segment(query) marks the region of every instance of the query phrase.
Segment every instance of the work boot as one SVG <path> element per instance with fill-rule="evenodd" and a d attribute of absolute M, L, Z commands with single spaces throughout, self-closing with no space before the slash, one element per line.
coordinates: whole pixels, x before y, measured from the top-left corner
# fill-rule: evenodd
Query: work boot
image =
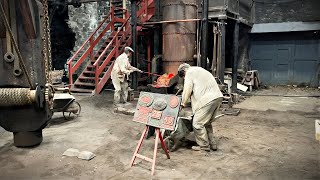
<path fill-rule="evenodd" d="M 113 106 L 116 108 L 120 106 L 120 103 L 113 103 Z"/>
<path fill-rule="evenodd" d="M 210 147 L 213 151 L 217 151 L 217 144 L 211 144 Z"/>
<path fill-rule="evenodd" d="M 203 151 L 210 152 L 210 147 L 206 147 L 196 146 L 192 146 L 192 150 L 197 151 Z"/>

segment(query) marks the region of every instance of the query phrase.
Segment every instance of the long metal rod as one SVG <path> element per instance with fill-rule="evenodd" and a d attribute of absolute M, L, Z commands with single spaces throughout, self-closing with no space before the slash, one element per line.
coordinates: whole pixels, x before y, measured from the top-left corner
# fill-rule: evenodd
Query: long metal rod
<path fill-rule="evenodd" d="M 155 74 L 156 73 L 142 72 L 149 75 L 151 75 L 159 77 L 163 75 Z"/>
<path fill-rule="evenodd" d="M 217 58 L 217 26 L 214 26 L 213 29 L 214 42 L 213 45 L 213 53 L 212 68 L 211 66 L 212 70 L 212 74 L 215 76 L 216 76 Z"/>
<path fill-rule="evenodd" d="M 13 35 L 12 31 L 9 25 L 8 21 L 6 17 L 5 12 L 3 8 L 2 3 L 0 3 L 0 5 L 1 17 L 5 25 L 5 26 L 9 32 L 9 34 L 11 38 L 12 42 L 14 46 L 14 48 L 17 53 L 20 64 L 21 67 L 26 76 L 28 83 L 31 89 L 34 89 L 34 86 L 33 86 L 29 75 L 27 71 L 26 72 L 26 67 L 23 59 L 16 42 Z"/>
<path fill-rule="evenodd" d="M 221 70 L 221 25 L 218 26 L 217 42 L 217 65 L 216 76 L 217 76 L 220 81 L 221 79 L 221 72 L 220 74 Z"/>
<path fill-rule="evenodd" d="M 142 24 L 144 25 L 159 24 L 168 23 L 183 22 L 190 22 L 199 21 L 202 19 L 184 19 L 182 20 L 168 20 L 164 21 L 152 22 L 146 22 Z"/>
<path fill-rule="evenodd" d="M 221 59 L 220 80 L 223 84 L 224 82 L 224 78 L 225 62 L 225 46 L 226 34 L 226 30 L 225 21 L 223 20 L 221 20 L 222 25 L 221 26 L 221 48 L 220 53 L 221 51 Z"/>

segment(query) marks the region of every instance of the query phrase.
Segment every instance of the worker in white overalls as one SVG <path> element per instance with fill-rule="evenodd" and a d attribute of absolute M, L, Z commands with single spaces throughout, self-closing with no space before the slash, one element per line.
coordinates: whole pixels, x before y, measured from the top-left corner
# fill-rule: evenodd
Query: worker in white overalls
<path fill-rule="evenodd" d="M 184 107 L 190 97 L 191 101 L 192 110 L 194 115 L 192 125 L 195 136 L 196 141 L 198 145 L 191 148 L 194 150 L 201 150 L 210 151 L 210 149 L 217 150 L 217 144 L 214 137 L 213 132 L 212 123 L 219 108 L 221 104 L 223 99 L 223 95 L 220 90 L 218 85 L 214 77 L 211 73 L 204 69 L 200 67 L 191 66 L 188 64 L 184 63 L 179 66 L 178 71 L 178 75 L 184 79 L 184 87 L 183 89 L 181 106 Z"/>
<path fill-rule="evenodd" d="M 128 84 L 129 74 L 135 71 L 139 72 L 143 72 L 137 68 L 133 67 L 130 63 L 129 58 L 134 53 L 133 49 L 129 47 L 125 47 L 124 53 L 123 53 L 116 59 L 111 73 L 111 77 L 113 85 L 115 89 L 114 96 L 114 105 L 117 106 L 120 104 L 120 99 L 122 96 L 124 104 L 125 103 L 127 103 L 128 93 L 129 88 Z"/>

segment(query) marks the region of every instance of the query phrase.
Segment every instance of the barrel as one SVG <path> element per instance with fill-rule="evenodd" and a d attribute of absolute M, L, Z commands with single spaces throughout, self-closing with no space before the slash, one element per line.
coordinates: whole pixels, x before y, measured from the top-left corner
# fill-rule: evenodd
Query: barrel
<path fill-rule="evenodd" d="M 190 22 L 181 22 L 165 23 L 162 25 L 163 51 L 163 67 L 164 73 L 170 73 L 177 74 L 177 70 L 180 64 L 187 63 L 191 65 L 195 64 L 193 57 L 195 53 L 196 49 L 196 21 Z M 197 9 L 196 0 L 178 0 L 180 1 L 172 0 L 162 0 L 163 20 L 165 21 L 172 20 L 195 19 L 197 18 Z"/>

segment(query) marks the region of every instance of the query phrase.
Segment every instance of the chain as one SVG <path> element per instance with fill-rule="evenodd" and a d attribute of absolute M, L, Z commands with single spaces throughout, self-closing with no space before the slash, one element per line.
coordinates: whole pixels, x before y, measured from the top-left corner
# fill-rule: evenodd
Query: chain
<path fill-rule="evenodd" d="M 52 66 L 51 49 L 50 31 L 49 20 L 49 13 L 48 4 L 48 0 L 43 0 L 43 38 L 42 36 L 43 44 L 43 52 L 45 67 L 46 83 L 48 84 L 52 84 L 52 80 L 50 71 L 52 70 Z"/>
<path fill-rule="evenodd" d="M 45 100 L 48 105 L 50 109 L 53 109 L 53 95 L 54 91 L 52 85 L 52 80 L 51 75 L 52 65 L 51 48 L 50 29 L 49 11 L 48 4 L 48 0 L 44 0 L 42 1 L 43 5 L 43 18 L 42 16 L 43 22 L 43 38 L 42 36 L 43 44 L 43 53 L 45 68 L 46 83 L 45 88 Z"/>

